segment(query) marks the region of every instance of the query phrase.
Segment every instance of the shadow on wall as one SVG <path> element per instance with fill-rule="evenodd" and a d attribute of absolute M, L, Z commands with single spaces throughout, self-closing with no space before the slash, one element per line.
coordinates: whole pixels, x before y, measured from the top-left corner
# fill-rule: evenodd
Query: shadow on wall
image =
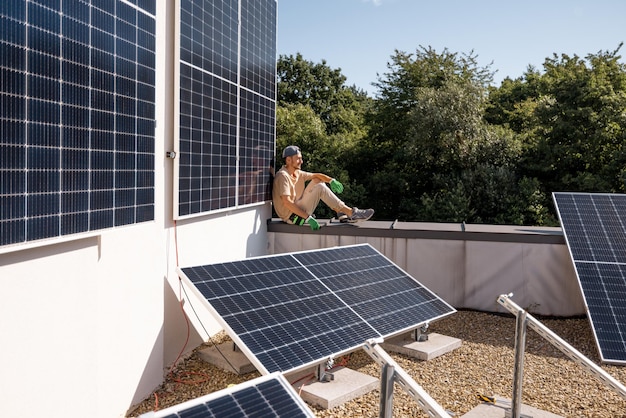
<path fill-rule="evenodd" d="M 162 326 L 155 338 L 152 350 L 148 358 L 141 377 L 138 382 L 136 390 L 132 398 L 127 414 L 132 412 L 136 405 L 140 404 L 144 400 L 151 395 L 162 382 L 162 376 L 158 376 L 156 375 L 162 364 L 163 356 L 163 326 Z"/>
<path fill-rule="evenodd" d="M 268 245 L 267 240 L 260 241 L 259 236 L 262 232 L 267 235 L 266 231 L 261 231 L 261 228 L 265 228 L 265 222 L 261 219 L 263 211 L 260 209 L 256 211 L 252 232 L 248 236 L 246 247 L 246 258 L 252 257 L 268 255 Z"/>
<path fill-rule="evenodd" d="M 168 279 L 164 276 L 164 293 L 163 297 L 164 309 L 163 324 L 159 332 L 155 337 L 153 348 L 144 367 L 144 371 L 139 381 L 128 412 L 132 411 L 134 407 L 149 397 L 162 383 L 164 378 L 176 362 L 187 357 L 193 350 L 204 342 L 192 324 L 187 318 L 180 301 L 179 296 L 169 283 Z M 182 300 L 186 301 L 185 293 Z"/>
<path fill-rule="evenodd" d="M 182 292 L 181 288 L 173 289 L 168 280 L 164 277 L 164 326 L 163 355 L 164 373 L 168 371 L 175 361 L 189 353 L 195 348 L 204 343 L 204 340 L 196 330 L 194 326 L 188 319 L 176 291 Z M 187 298 L 183 292 L 182 297 L 183 303 L 187 303 Z M 176 280 L 179 286 L 180 281 Z"/>

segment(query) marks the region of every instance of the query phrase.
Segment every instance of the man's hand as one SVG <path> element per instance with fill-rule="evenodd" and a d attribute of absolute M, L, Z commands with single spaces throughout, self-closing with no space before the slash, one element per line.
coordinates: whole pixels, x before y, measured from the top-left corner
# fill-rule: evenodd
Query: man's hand
<path fill-rule="evenodd" d="M 344 188 L 342 184 L 338 181 L 336 179 L 332 179 L 329 184 L 330 184 L 330 187 L 333 192 L 339 194 L 343 192 Z"/>
<path fill-rule="evenodd" d="M 316 219 L 311 216 L 309 216 L 306 220 L 306 221 L 309 225 L 313 231 L 321 229 L 320 228 L 320 226 Z"/>

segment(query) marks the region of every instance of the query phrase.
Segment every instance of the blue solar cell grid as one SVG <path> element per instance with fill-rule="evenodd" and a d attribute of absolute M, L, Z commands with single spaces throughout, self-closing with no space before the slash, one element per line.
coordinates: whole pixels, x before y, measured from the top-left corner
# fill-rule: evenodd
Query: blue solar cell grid
<path fill-rule="evenodd" d="M 574 264 L 602 360 L 619 364 L 626 364 L 626 195 L 611 194 L 571 193 L 553 193 L 561 223 Z"/>
<path fill-rule="evenodd" d="M 265 201 L 271 199 L 270 185 L 272 178 L 270 172 L 274 151 L 275 125 L 275 101 L 266 98 L 253 92 L 242 89 L 240 104 L 240 158 L 239 193 L 239 204 L 243 205 Z"/>
<path fill-rule="evenodd" d="M 260 363 L 267 372 L 294 370 L 355 349 L 371 338 L 386 337 L 407 330 L 454 312 L 454 309 L 397 267 L 368 244 L 316 251 L 266 257 L 212 265 L 183 268 L 181 272 L 193 285 L 230 330 Z"/>
<path fill-rule="evenodd" d="M 359 345 L 366 339 L 378 337 L 378 333 L 366 324 L 347 306 L 335 297 L 331 292 L 292 257 L 288 255 L 270 258 L 183 269 L 199 291 L 266 368 L 269 372 L 289 370 Z"/>
<path fill-rule="evenodd" d="M 268 417 L 305 418 L 314 416 L 310 409 L 303 403 L 282 375 L 274 374 L 269 376 L 263 376 L 227 389 L 157 412 L 153 417 L 178 418 L 249 417 Z"/>
<path fill-rule="evenodd" d="M 255 0 L 242 0 L 241 5 L 242 22 L 241 47 L 241 85 L 246 89 L 257 93 L 261 96 L 270 99 L 275 99 L 276 65 L 276 0 L 261 1 Z"/>
<path fill-rule="evenodd" d="M 148 221 L 154 218 L 155 16 L 155 0 L 135 1 L 136 7 L 123 1 L 28 2 L 21 0 L 9 0 L 0 5 L 0 155 L 0 176 L 3 180 L 0 195 L 0 245 L 14 244 Z"/>
<path fill-rule="evenodd" d="M 439 317 L 443 313 L 450 312 L 450 306 L 395 265 L 386 259 L 372 247 L 346 247 L 322 253 L 305 253 L 294 256 L 327 287 L 383 336 L 414 328 L 416 321 L 420 322 Z"/>
<path fill-rule="evenodd" d="M 226 0 L 222 1 L 200 0 L 181 0 L 179 45 L 180 51 L 179 76 L 179 131 L 177 169 L 177 217 L 185 217 L 217 210 L 262 202 L 270 199 L 269 184 L 275 138 L 276 46 L 276 0 Z"/>

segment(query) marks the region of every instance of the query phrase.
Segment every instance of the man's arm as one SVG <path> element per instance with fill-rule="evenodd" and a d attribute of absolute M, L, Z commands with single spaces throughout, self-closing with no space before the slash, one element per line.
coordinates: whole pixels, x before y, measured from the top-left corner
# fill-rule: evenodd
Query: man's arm
<path fill-rule="evenodd" d="M 313 175 L 312 177 L 321 181 L 325 183 L 329 183 L 333 178 L 325 174 L 321 173 L 313 173 Z"/>
<path fill-rule="evenodd" d="M 314 178 L 325 183 L 329 183 L 331 190 L 335 193 L 342 193 L 344 189 L 343 185 L 340 182 L 333 178 L 325 174 L 321 173 L 313 173 L 312 178 Z"/>

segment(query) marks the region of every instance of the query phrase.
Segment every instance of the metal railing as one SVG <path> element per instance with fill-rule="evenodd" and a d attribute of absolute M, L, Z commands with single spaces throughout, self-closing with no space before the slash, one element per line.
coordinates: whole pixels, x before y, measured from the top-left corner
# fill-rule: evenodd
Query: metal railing
<path fill-rule="evenodd" d="M 500 295 L 496 301 L 516 316 L 516 330 L 515 361 L 512 405 L 511 414 L 512 418 L 519 418 L 520 416 L 522 387 L 523 363 L 525 344 L 526 327 L 527 325 L 545 339 L 576 363 L 580 365 L 592 374 L 597 380 L 610 388 L 623 398 L 626 399 L 626 387 L 572 346 L 511 300 L 513 293 Z"/>

